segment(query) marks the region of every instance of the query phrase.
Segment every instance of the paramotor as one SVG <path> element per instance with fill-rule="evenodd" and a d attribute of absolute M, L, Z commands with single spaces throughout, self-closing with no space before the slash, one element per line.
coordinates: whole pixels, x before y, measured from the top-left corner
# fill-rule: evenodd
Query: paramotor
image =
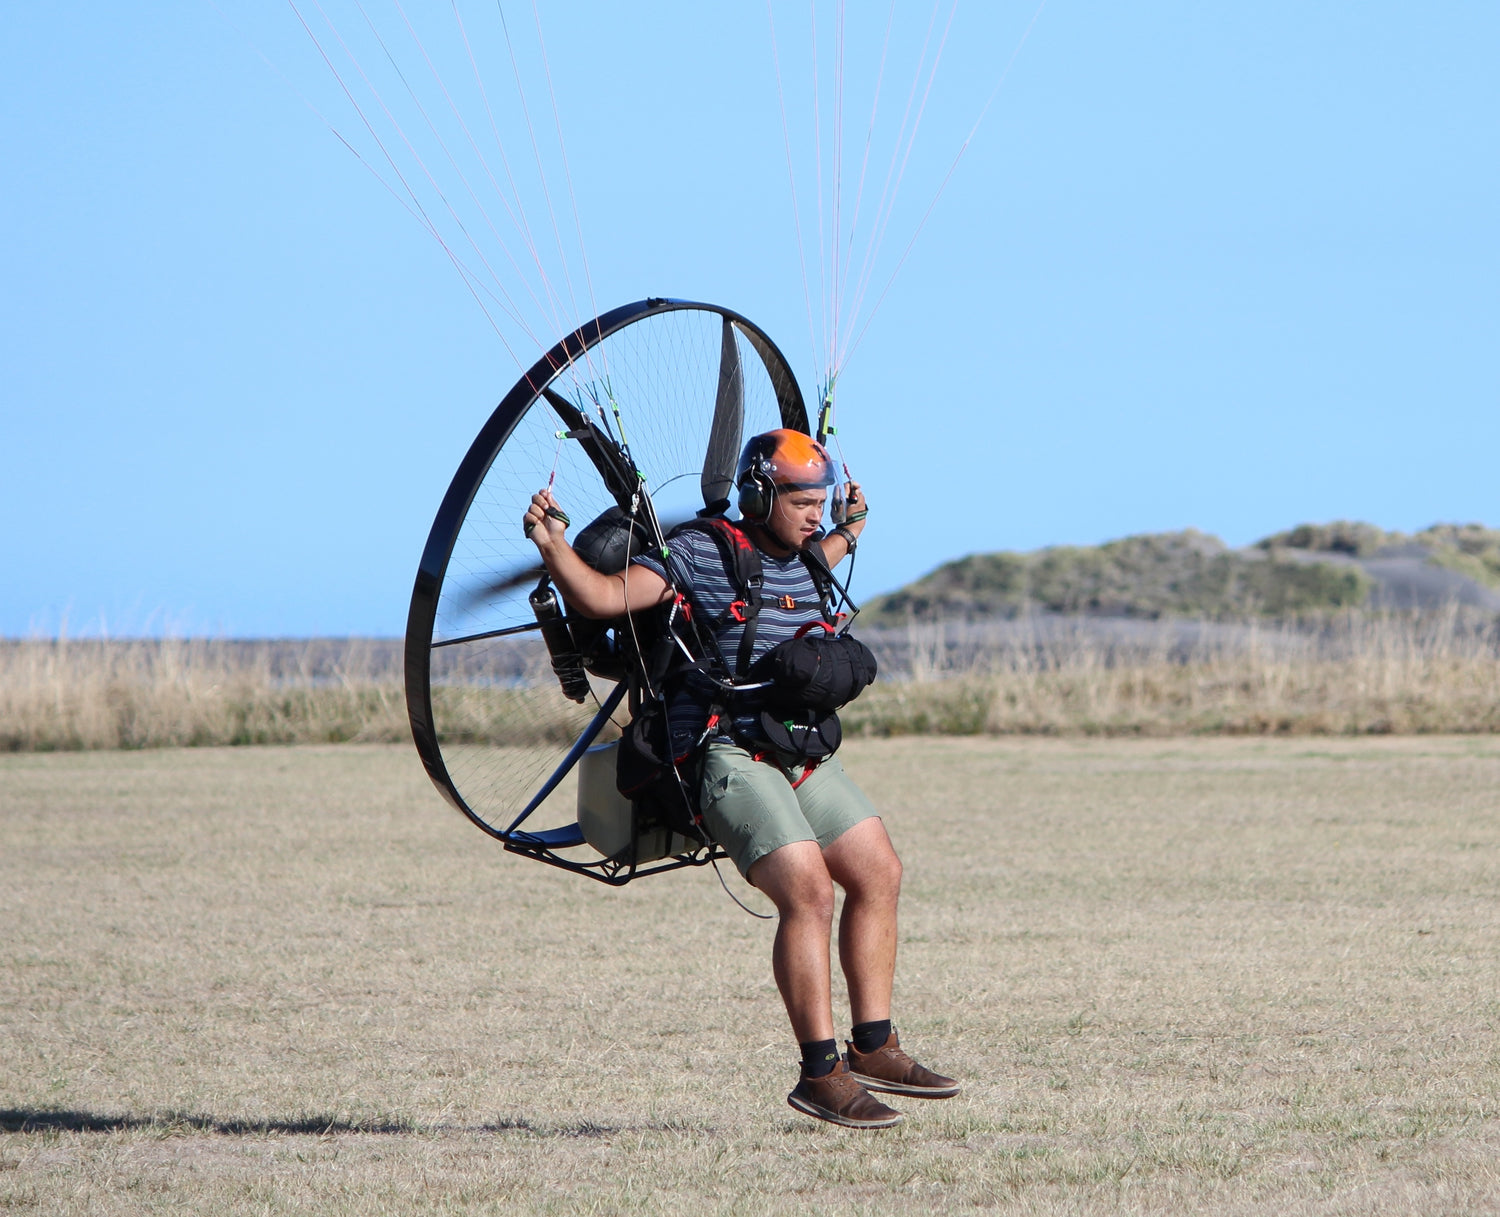
<path fill-rule="evenodd" d="M 413 589 L 405 641 L 406 697 L 415 744 L 429 775 L 448 801 L 508 850 L 617 885 L 643 874 L 711 861 L 714 847 L 677 838 L 663 850 L 638 850 L 634 831 L 623 848 L 606 855 L 589 846 L 575 811 L 577 769 L 590 748 L 618 734 L 631 707 L 626 700 L 639 643 L 632 619 L 606 624 L 569 616 L 520 525 L 533 491 L 552 484 L 578 527 L 580 544 L 589 530 L 632 546 L 663 545 L 672 521 L 725 509 L 742 441 L 778 427 L 809 430 L 805 402 L 788 362 L 768 335 L 739 313 L 711 304 L 652 297 L 605 312 L 564 337 L 518 380 L 480 430 L 454 476 L 431 528 Z"/>

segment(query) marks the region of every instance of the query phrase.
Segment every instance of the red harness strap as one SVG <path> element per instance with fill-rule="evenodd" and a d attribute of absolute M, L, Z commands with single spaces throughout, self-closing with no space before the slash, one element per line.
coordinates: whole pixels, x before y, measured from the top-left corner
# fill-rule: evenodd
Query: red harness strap
<path fill-rule="evenodd" d="M 772 751 L 760 751 L 751 754 L 752 761 L 769 763 L 775 766 L 785 775 L 791 777 L 790 772 L 779 760 Z M 802 774 L 791 783 L 792 789 L 796 789 L 811 776 L 821 762 L 821 758 L 817 760 L 809 760 L 804 763 Z"/>

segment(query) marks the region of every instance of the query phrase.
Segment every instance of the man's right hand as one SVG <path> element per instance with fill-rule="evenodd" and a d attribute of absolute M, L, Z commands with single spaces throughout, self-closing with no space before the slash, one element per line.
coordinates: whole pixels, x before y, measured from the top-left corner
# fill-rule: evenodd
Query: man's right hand
<path fill-rule="evenodd" d="M 544 555 L 565 541 L 565 531 L 570 521 L 550 491 L 544 488 L 532 496 L 531 503 L 523 519 L 523 528 L 526 535 Z"/>

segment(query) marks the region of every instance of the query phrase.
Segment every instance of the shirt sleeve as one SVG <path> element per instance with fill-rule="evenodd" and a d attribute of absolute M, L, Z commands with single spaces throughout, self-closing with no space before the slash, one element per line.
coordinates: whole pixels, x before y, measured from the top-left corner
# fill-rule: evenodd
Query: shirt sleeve
<path fill-rule="evenodd" d="M 668 540 L 669 559 L 664 563 L 659 553 L 654 552 L 637 556 L 631 560 L 632 565 L 639 565 L 661 577 L 669 583 L 679 587 L 693 587 L 696 583 L 701 560 L 698 548 L 702 540 L 714 545 L 711 539 L 690 531 L 686 531 Z"/>

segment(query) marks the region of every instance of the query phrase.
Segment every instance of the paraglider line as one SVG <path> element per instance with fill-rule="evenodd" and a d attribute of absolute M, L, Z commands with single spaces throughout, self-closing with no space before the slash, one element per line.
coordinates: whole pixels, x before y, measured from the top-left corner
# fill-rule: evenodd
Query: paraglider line
<path fill-rule="evenodd" d="M 459 12 L 456 0 L 452 0 L 451 6 L 488 119 L 516 207 L 513 217 L 524 238 L 541 280 L 551 313 L 553 331 L 559 331 L 564 328 L 560 309 L 561 301 L 547 273 L 527 217 L 503 141 L 498 130 L 498 124 L 463 21 Z M 504 202 L 505 196 L 496 182 L 495 189 Z"/>
<path fill-rule="evenodd" d="M 800 220 L 800 207 L 798 202 L 793 161 L 779 59 L 779 52 L 772 9 L 771 0 L 767 0 L 767 12 L 770 29 L 781 121 L 784 138 L 794 220 L 812 353 L 815 363 L 819 360 L 818 344 L 810 297 L 809 279 L 806 267 L 805 246 Z"/>
<path fill-rule="evenodd" d="M 949 167 L 895 268 L 865 322 L 845 356 L 846 362 L 858 346 L 882 304 L 958 165 L 1000 91 L 1044 8 L 1048 0 L 1041 0 L 1028 25 L 974 124 Z"/>
<path fill-rule="evenodd" d="M 407 205 L 389 184 L 327 120 L 323 120 L 335 137 L 348 148 L 421 224 L 445 252 L 507 352 L 520 366 L 524 365 L 474 287 L 473 274 L 443 238 L 410 185 L 331 60 L 294 0 L 288 0 L 289 5 L 325 64 L 410 198 L 411 206 Z"/>
<path fill-rule="evenodd" d="M 406 91 L 455 173 L 479 211 L 481 216 L 517 274 L 530 292 L 530 284 L 521 270 L 505 241 L 500 235 L 483 204 L 479 199 L 467 177 L 457 162 L 447 144 L 433 122 L 385 41 L 360 0 L 355 0 L 355 5 Z M 503 285 L 501 278 L 491 265 L 450 204 L 449 210 L 459 228 L 464 234 L 511 307 L 511 315 L 537 346 L 543 346 L 542 342 L 524 319 L 520 309 Z M 447 96 L 447 91 L 431 62 L 424 47 L 400 6 L 397 2 L 396 9 L 401 15 L 414 42 L 431 69 L 441 91 Z M 403 134 L 403 139 L 416 156 L 415 151 Z M 536 301 L 535 292 L 531 291 L 532 299 Z M 389 118 L 391 113 L 387 107 L 386 112 Z M 461 116 L 458 121 L 463 126 Z M 444 198 L 445 206 L 449 202 Z M 451 96 L 448 100 L 452 106 Z"/>
<path fill-rule="evenodd" d="M 895 198 L 899 193 L 936 76 L 944 53 L 957 7 L 957 0 L 953 1 L 923 92 L 922 98 L 908 138 L 890 197 L 890 203 L 879 226 L 871 256 L 866 265 L 867 273 L 862 277 L 850 318 L 857 318 L 865 297 L 874 263 L 894 211 Z M 833 366 L 841 366 L 844 358 L 841 348 Z M 918 79 L 922 72 L 919 66 Z M 851 330 L 854 323 L 851 319 Z"/>
<path fill-rule="evenodd" d="M 496 240 L 542 316 L 546 317 L 547 310 L 504 239 L 497 230 L 487 210 L 464 173 L 379 35 L 372 29 L 424 119 L 474 202 L 490 231 Z M 392 0 L 414 44 L 426 63 L 448 106 L 511 220 L 524 239 L 529 239 L 504 193 L 500 188 L 485 158 L 436 66 L 399 0 Z M 530 338 L 540 346 L 541 342 L 535 333 L 523 324 Z M 560 319 L 553 315 L 554 329 Z"/>

